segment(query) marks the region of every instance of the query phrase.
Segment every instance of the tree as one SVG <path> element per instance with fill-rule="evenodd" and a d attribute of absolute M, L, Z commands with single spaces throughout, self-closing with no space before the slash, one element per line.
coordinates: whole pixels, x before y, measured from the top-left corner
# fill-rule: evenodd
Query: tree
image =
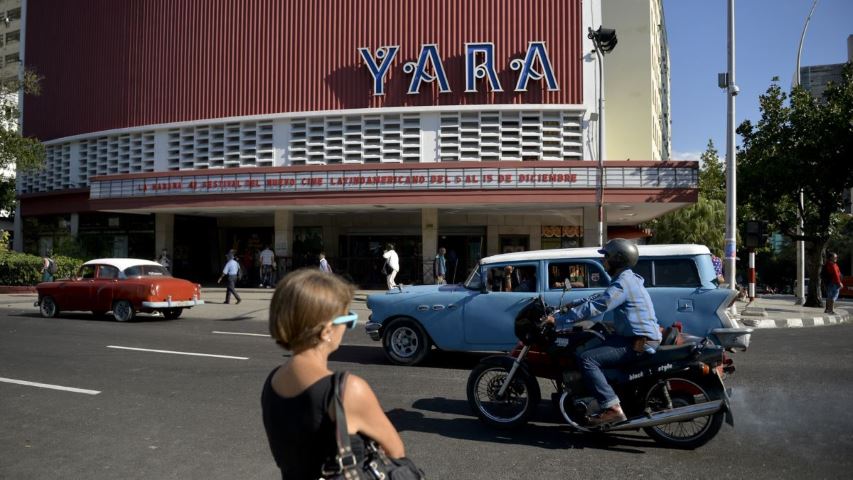
<path fill-rule="evenodd" d="M 40 94 L 40 78 L 35 72 L 25 69 L 20 79 L 15 78 L 0 82 L 0 171 L 6 172 L 15 167 L 17 171 L 28 171 L 37 169 L 44 165 L 45 148 L 37 139 L 22 136 L 18 126 L 20 111 L 18 103 L 18 91 L 23 90 L 25 94 L 36 95 Z M 6 184 L 1 200 L 0 209 L 10 212 L 14 211 L 15 206 L 14 195 L 8 195 L 8 187 L 9 179 L 3 179 Z M 13 186 L 15 181 L 11 180 Z"/>
<path fill-rule="evenodd" d="M 844 188 L 853 185 L 853 169 L 850 164 L 853 153 L 853 65 L 847 64 L 843 70 L 841 83 L 829 85 L 821 99 L 816 99 L 803 87 L 797 87 L 787 96 L 775 82 L 760 98 L 761 118 L 756 125 L 746 120 L 736 129 L 744 141 L 738 155 L 738 195 L 760 219 L 768 221 L 778 231 L 795 241 L 804 240 L 806 249 L 807 273 L 811 280 L 805 306 L 821 306 L 818 287 L 819 272 L 827 243 L 836 228 L 842 206 Z M 801 219 L 803 223 L 803 235 L 797 235 L 797 225 Z M 804 205 L 799 203 L 799 190 L 804 192 Z"/>
<path fill-rule="evenodd" d="M 707 150 L 701 154 L 702 163 L 699 174 L 699 201 L 695 204 L 666 214 L 647 224 L 654 232 L 651 243 L 694 243 L 707 245 L 712 252 L 718 255 L 722 254 L 724 242 L 725 208 L 725 174 L 713 141 L 709 139 Z"/>

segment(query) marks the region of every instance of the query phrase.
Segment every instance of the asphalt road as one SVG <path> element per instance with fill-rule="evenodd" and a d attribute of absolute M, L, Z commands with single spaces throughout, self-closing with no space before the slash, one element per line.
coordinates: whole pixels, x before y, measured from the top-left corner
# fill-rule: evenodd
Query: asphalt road
<path fill-rule="evenodd" d="M 0 468 L 1 479 L 280 479 L 266 444 L 259 406 L 260 387 L 271 369 L 287 357 L 265 334 L 269 293 L 245 293 L 241 306 L 210 304 L 189 311 L 175 322 L 149 317 L 125 325 L 84 314 L 65 314 L 59 319 L 40 319 L 29 296 L 0 295 Z M 396 367 L 387 363 L 379 347 L 358 328 L 345 336 L 345 344 L 332 356 L 332 368 L 349 370 L 367 379 L 402 436 L 409 454 L 433 479 L 698 478 L 718 479 L 847 478 L 853 469 L 853 325 L 756 331 L 750 351 L 735 356 L 737 371 L 727 384 L 734 388 L 735 429 L 725 425 L 719 436 L 695 452 L 661 448 L 640 432 L 591 436 L 572 433 L 560 423 L 545 401 L 535 422 L 516 432 L 493 431 L 478 422 L 467 406 L 464 389 L 468 373 L 481 356 L 474 354 L 433 353 L 425 367 Z M 94 391 L 85 393 L 12 383 L 8 380 L 32 382 Z M 356 310 L 366 318 L 363 302 L 355 304 Z M 196 356 L 147 350 L 218 355 Z"/>

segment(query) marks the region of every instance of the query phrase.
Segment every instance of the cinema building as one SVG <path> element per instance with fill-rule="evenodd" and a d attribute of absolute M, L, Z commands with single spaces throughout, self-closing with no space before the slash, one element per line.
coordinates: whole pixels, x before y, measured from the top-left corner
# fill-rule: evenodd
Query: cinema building
<path fill-rule="evenodd" d="M 625 145 L 617 130 L 608 130 L 607 143 L 619 157 L 604 156 L 602 178 L 598 166 L 598 61 L 586 32 L 602 25 L 602 2 L 573 0 L 424 0 L 410 3 L 387 0 L 266 0 L 262 1 L 134 0 L 115 2 L 27 0 L 22 3 L 23 62 L 44 77 L 41 95 L 24 98 L 23 130 L 48 145 L 44 170 L 19 175 L 16 248 L 33 253 L 75 245 L 86 254 L 151 258 L 164 247 L 174 256 L 174 274 L 204 282 L 215 277 L 229 248 L 244 254 L 270 243 L 287 269 L 311 263 L 323 249 L 334 268 L 364 285 L 379 284 L 381 245 L 395 243 L 402 265 L 398 279 L 411 284 L 431 281 L 433 256 L 440 246 L 448 250 L 458 282 L 479 257 L 504 251 L 594 245 L 599 241 L 597 188 L 603 184 L 604 236 L 641 236 L 638 224 L 696 201 L 698 174 L 695 162 L 669 162 L 668 118 L 662 117 L 669 100 L 660 96 L 661 60 L 660 1 L 647 1 L 640 19 L 647 33 L 631 40 L 638 28 L 626 28 L 614 53 L 605 57 L 607 75 L 634 79 L 647 100 L 642 112 L 608 102 L 606 117 L 650 130 L 645 150 Z M 653 53 L 639 71 L 620 71 L 618 55 L 621 45 Z"/>

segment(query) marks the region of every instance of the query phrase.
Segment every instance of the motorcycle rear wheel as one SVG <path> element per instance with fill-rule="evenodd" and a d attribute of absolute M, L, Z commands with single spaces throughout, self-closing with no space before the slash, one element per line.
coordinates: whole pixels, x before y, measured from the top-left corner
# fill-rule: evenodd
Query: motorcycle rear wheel
<path fill-rule="evenodd" d="M 669 378 L 665 384 L 654 384 L 646 394 L 645 407 L 652 412 L 666 410 L 666 401 L 663 395 L 662 386 L 668 384 L 670 397 L 674 408 L 703 403 L 723 399 L 724 393 L 718 382 L 709 377 L 702 378 Z M 658 442 L 669 447 L 683 449 L 695 449 L 707 443 L 718 433 L 724 420 L 725 412 L 720 411 L 708 416 L 700 417 L 680 422 L 676 422 L 644 428 L 645 433 Z"/>
<path fill-rule="evenodd" d="M 480 420 L 490 426 L 505 429 L 516 428 L 526 423 L 541 400 L 541 394 L 538 383 L 535 378 L 528 375 L 522 370 L 517 371 L 503 397 L 498 399 L 498 393 L 509 372 L 507 368 L 498 365 L 481 363 L 471 371 L 467 385 L 467 395 L 470 406 Z"/>

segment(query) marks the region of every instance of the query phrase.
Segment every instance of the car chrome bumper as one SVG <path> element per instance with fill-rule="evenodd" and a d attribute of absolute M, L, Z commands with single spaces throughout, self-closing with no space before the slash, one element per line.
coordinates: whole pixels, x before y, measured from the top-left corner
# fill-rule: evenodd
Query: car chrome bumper
<path fill-rule="evenodd" d="M 141 304 L 143 308 L 159 309 L 164 308 L 176 308 L 180 307 L 183 308 L 187 307 L 191 307 L 204 304 L 204 300 L 196 300 L 176 301 L 166 300 L 168 301 L 155 302 L 151 302 L 143 301 Z"/>
<path fill-rule="evenodd" d="M 381 338 L 380 330 L 382 325 L 379 323 L 370 322 L 365 325 L 365 329 L 370 338 L 375 341 L 379 341 Z"/>
<path fill-rule="evenodd" d="M 711 331 L 711 334 L 715 336 L 719 341 L 721 346 L 727 349 L 744 351 L 748 349 L 751 337 L 751 333 L 755 330 L 752 328 L 719 328 Z"/>

